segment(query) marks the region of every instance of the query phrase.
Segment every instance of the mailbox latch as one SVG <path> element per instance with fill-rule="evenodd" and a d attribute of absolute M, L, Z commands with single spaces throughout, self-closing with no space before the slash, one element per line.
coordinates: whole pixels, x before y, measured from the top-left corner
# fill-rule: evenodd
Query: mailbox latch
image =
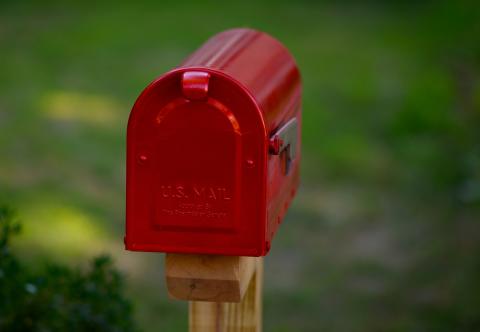
<path fill-rule="evenodd" d="M 185 98 L 192 100 L 202 100 L 207 98 L 208 94 L 210 74 L 206 72 L 198 71 L 188 71 L 183 73 L 182 78 L 182 92 Z"/>
<path fill-rule="evenodd" d="M 274 132 L 270 137 L 269 142 L 269 152 L 274 155 L 278 155 L 282 157 L 285 161 L 285 165 L 284 170 L 285 174 L 289 173 L 292 161 L 295 159 L 296 155 L 297 141 L 298 129 L 297 118 L 293 118 L 290 120 L 281 127 Z"/>

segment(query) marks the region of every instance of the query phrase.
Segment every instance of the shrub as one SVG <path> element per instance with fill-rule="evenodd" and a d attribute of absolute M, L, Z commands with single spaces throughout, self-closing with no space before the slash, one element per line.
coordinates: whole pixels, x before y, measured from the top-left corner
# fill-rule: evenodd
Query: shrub
<path fill-rule="evenodd" d="M 128 299 L 123 295 L 124 283 L 122 277 L 114 267 L 110 258 L 106 256 L 96 257 L 86 271 L 53 264 L 47 266 L 39 272 L 34 273 L 25 268 L 11 251 L 10 243 L 13 236 L 19 233 L 21 229 L 20 223 L 12 209 L 0 205 L 0 331 L 87 331 L 91 332 L 102 331 L 137 331 L 132 316 L 132 306 Z"/>

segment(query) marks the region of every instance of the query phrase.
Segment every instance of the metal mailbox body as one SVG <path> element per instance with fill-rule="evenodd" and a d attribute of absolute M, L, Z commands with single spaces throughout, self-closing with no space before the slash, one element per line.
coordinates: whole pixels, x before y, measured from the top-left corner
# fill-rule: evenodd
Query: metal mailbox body
<path fill-rule="evenodd" d="M 138 98 L 130 114 L 127 132 L 127 196 L 125 245 L 127 250 L 144 251 L 251 256 L 263 256 L 268 253 L 272 239 L 298 187 L 299 178 L 301 105 L 301 90 L 300 73 L 292 57 L 283 45 L 265 33 L 248 29 L 233 29 L 215 35 L 184 61 L 182 65 L 158 78 L 145 89 Z"/>

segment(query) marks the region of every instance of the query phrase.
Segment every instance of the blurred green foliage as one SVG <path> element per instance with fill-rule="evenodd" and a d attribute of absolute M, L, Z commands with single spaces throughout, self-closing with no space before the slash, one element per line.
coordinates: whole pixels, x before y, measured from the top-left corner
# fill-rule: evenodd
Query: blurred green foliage
<path fill-rule="evenodd" d="M 480 6 L 477 1 L 265 1 L 146 1 L 129 2 L 110 1 L 94 3 L 69 1 L 21 2 L 5 1 L 0 4 L 0 198 L 17 206 L 25 217 L 25 229 L 14 246 L 22 259 L 33 267 L 50 258 L 71 265 L 104 250 L 114 256 L 121 270 L 126 272 L 127 291 L 138 309 L 135 316 L 144 331 L 186 331 L 187 325 L 186 304 L 169 300 L 165 291 L 162 256 L 149 253 L 126 253 L 122 246 L 124 220 L 125 130 L 130 107 L 142 89 L 157 76 L 176 65 L 210 36 L 226 28 L 246 26 L 263 30 L 280 39 L 296 57 L 303 76 L 303 115 L 302 187 L 266 258 L 264 323 L 266 331 L 433 331 L 480 331 L 480 63 Z"/>
<path fill-rule="evenodd" d="M 59 265 L 49 264 L 44 271 L 32 271 L 25 267 L 15 256 L 11 250 L 11 243 L 12 237 L 20 232 L 20 224 L 12 210 L 4 206 L 0 206 L 0 331 L 30 331 L 109 331 L 113 332 L 128 331 L 136 331 L 135 325 L 132 318 L 132 305 L 123 295 L 123 279 L 113 266 L 110 258 L 106 256 L 95 258 L 88 270 L 84 272 Z"/>

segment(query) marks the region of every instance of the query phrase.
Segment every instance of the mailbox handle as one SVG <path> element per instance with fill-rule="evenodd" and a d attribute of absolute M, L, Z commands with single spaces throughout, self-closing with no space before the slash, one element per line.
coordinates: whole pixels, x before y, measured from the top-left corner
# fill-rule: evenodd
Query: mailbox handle
<path fill-rule="evenodd" d="M 289 173 L 292 160 L 294 160 L 296 156 L 298 129 L 297 118 L 293 118 L 279 128 L 270 136 L 269 143 L 269 152 L 273 155 L 278 155 L 285 154 L 285 172 L 286 176 Z"/>

